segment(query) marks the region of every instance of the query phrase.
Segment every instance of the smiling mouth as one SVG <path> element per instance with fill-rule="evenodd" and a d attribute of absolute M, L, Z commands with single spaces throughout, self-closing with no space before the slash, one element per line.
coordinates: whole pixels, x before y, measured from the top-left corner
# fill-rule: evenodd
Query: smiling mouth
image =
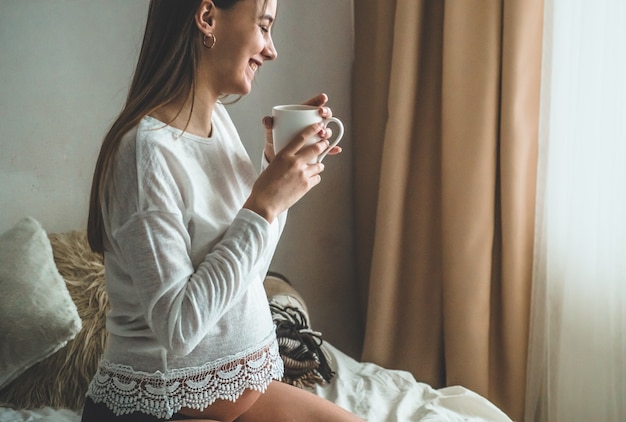
<path fill-rule="evenodd" d="M 249 66 L 255 73 L 260 66 L 260 64 L 254 61 L 250 61 Z"/>

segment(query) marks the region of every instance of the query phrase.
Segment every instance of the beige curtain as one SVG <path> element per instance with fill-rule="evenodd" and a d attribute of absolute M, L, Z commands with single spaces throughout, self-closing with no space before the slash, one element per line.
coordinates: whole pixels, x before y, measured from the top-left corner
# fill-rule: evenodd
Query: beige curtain
<path fill-rule="evenodd" d="M 460 384 L 489 398 L 517 421 L 523 416 L 532 262 L 543 11 L 543 0 L 397 0 L 393 1 L 355 0 L 355 58 L 352 129 L 354 137 L 357 265 L 364 322 L 363 359 L 389 367 L 410 370 L 417 379 L 437 387 Z"/>

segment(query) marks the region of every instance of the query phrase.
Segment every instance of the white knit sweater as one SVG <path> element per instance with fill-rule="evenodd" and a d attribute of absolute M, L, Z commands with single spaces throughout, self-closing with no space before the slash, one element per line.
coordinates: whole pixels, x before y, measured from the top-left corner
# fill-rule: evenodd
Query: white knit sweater
<path fill-rule="evenodd" d="M 97 402 L 104 402 L 119 415 L 137 410 L 162 418 L 169 417 L 182 407 L 204 408 L 218 398 L 235 400 L 246 387 L 263 391 L 272 380 L 282 377 L 282 364 L 278 352 L 271 315 L 262 283 L 284 225 L 286 212 L 270 225 L 262 216 L 241 207 L 249 195 L 257 174 L 224 107 L 218 103 L 213 113 L 211 138 L 204 138 L 182 132 L 150 117 L 144 118 L 135 129 L 124 137 L 115 162 L 103 212 L 107 239 L 105 257 L 106 283 L 111 309 L 107 316 L 107 328 L 110 333 L 103 360 L 87 394 Z"/>

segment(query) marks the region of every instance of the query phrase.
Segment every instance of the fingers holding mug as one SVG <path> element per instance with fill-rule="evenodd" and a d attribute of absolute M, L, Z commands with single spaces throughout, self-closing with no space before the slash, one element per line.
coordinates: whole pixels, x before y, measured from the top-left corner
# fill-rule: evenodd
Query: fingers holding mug
<path fill-rule="evenodd" d="M 317 134 L 319 135 L 321 139 L 331 140 L 333 137 L 333 130 L 329 127 L 325 127 Z M 338 154 L 342 152 L 343 151 L 341 147 L 340 146 L 335 144 L 334 146 L 330 146 L 330 147 L 326 153 L 328 155 L 333 156 Z"/>
<path fill-rule="evenodd" d="M 321 93 L 311 98 L 304 102 L 303 105 L 322 107 L 328 102 L 328 97 L 325 93 Z"/>
<path fill-rule="evenodd" d="M 265 116 L 262 120 L 262 124 L 264 128 L 265 133 L 265 137 L 264 154 L 267 161 L 271 162 L 275 155 L 272 130 L 273 128 L 273 118 L 270 116 Z"/>

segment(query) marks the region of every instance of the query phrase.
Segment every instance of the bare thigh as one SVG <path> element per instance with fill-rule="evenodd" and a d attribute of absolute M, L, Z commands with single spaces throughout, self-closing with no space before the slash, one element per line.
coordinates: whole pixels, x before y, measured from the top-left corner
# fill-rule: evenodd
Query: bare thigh
<path fill-rule="evenodd" d="M 243 394 L 234 402 L 227 400 L 216 400 L 212 405 L 201 411 L 188 408 L 184 408 L 179 411 L 180 414 L 196 418 L 190 421 L 199 420 L 205 422 L 209 421 L 232 422 L 249 409 L 262 395 L 260 392 L 252 390 L 245 390 Z"/>
<path fill-rule="evenodd" d="M 268 388 L 237 421 L 244 422 L 266 421 L 279 422 L 297 421 L 302 422 L 338 422 L 343 421 L 350 422 L 362 420 L 339 406 L 312 393 L 278 381 L 273 381 Z"/>

